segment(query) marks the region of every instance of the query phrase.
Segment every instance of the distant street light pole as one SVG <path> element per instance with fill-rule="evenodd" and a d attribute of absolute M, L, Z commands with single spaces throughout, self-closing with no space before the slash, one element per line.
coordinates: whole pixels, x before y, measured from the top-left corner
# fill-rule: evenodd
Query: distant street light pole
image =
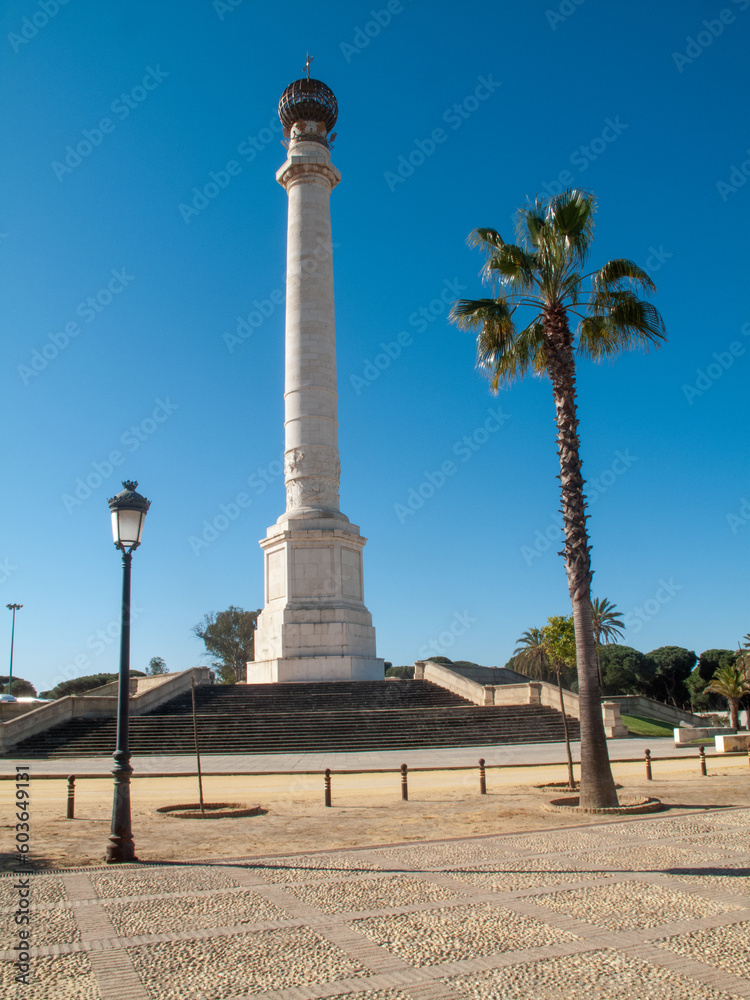
<path fill-rule="evenodd" d="M 123 481 L 124 490 L 108 501 L 111 513 L 113 538 L 116 547 L 122 552 L 123 580 L 121 619 L 121 630 L 116 749 L 114 755 L 114 790 L 111 832 L 106 851 L 106 863 L 121 863 L 136 860 L 131 824 L 130 779 L 133 770 L 129 763 L 131 755 L 129 747 L 130 585 L 132 553 L 140 544 L 145 517 L 151 502 L 136 492 L 137 482 Z"/>
<path fill-rule="evenodd" d="M 15 615 L 16 611 L 21 609 L 23 605 L 14 603 L 10 603 L 5 606 L 12 611 L 12 627 L 10 653 L 9 682 L 8 680 L 8 694 L 12 696 L 12 681 L 13 661 L 14 639 L 14 635 Z"/>

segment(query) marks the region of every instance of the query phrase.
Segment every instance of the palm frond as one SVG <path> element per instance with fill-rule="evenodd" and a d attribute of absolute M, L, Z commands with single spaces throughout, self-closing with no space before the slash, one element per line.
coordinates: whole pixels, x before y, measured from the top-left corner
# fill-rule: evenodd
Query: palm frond
<path fill-rule="evenodd" d="M 653 305 L 640 299 L 632 291 L 600 291 L 590 304 L 590 314 L 580 323 L 578 351 L 581 355 L 598 361 L 613 357 L 626 350 L 646 350 L 651 346 L 659 347 L 665 339 L 665 331 L 662 317 Z"/>
<path fill-rule="evenodd" d="M 592 275 L 592 283 L 595 293 L 602 291 L 615 290 L 631 287 L 642 292 L 656 292 L 656 287 L 648 274 L 632 261 L 622 258 L 618 258 L 609 261 L 599 270 Z"/>
<path fill-rule="evenodd" d="M 496 276 L 504 283 L 515 290 L 527 290 L 533 287 L 534 267 L 534 256 L 513 244 L 505 244 L 489 258 L 484 268 L 485 276 L 489 278 Z"/>
<path fill-rule="evenodd" d="M 536 248 L 540 246 L 542 234 L 546 224 L 546 219 L 544 202 L 538 198 L 532 203 L 519 209 L 516 214 L 516 232 L 519 242 L 523 245 Z"/>
<path fill-rule="evenodd" d="M 563 238 L 577 260 L 582 262 L 587 257 L 593 234 L 593 216 L 596 209 L 596 203 L 593 194 L 579 189 L 569 189 L 550 199 L 547 210 L 547 221 L 549 229 L 558 236 Z"/>
<path fill-rule="evenodd" d="M 478 227 L 469 234 L 466 241 L 469 247 L 479 247 L 489 255 L 504 245 L 504 242 L 500 234 L 492 228 Z"/>

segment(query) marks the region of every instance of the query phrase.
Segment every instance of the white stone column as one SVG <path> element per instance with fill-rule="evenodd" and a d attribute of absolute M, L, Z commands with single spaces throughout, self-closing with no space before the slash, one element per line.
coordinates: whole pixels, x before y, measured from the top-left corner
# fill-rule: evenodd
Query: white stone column
<path fill-rule="evenodd" d="M 363 598 L 362 551 L 367 540 L 340 510 L 335 321 L 330 210 L 330 194 L 341 176 L 331 163 L 328 133 L 334 121 L 328 104 L 328 119 L 287 121 L 288 157 L 276 176 L 288 195 L 287 293 L 285 351 L 285 467 L 286 509 L 261 542 L 265 560 L 265 606 L 258 620 L 255 642 L 256 660 L 248 663 L 248 682 L 381 680 L 384 675 L 383 660 L 376 657 L 375 631 Z M 335 99 L 325 86 L 309 79 L 289 86 L 295 99 L 287 104 L 287 116 L 299 109 L 315 114 L 315 96 L 307 100 L 306 93 L 324 90 L 335 108 Z"/>
<path fill-rule="evenodd" d="M 325 509 L 338 511 L 340 467 L 338 450 L 335 321 L 329 194 L 340 179 L 340 174 L 331 163 L 329 149 L 320 142 L 292 139 L 287 160 L 275 176 L 288 194 L 287 274 L 285 394 L 285 482 L 287 494 L 287 515 L 299 510 Z"/>

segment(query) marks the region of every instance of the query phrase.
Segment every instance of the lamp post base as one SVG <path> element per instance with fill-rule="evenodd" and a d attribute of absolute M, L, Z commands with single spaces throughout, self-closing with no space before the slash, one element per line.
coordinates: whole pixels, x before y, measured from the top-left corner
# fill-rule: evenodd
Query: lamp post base
<path fill-rule="evenodd" d="M 138 860 L 136 857 L 131 825 L 130 786 L 130 777 L 134 770 L 129 766 L 130 752 L 117 751 L 114 755 L 116 765 L 112 772 L 114 779 L 114 792 L 111 831 L 105 857 L 107 863 L 124 863 Z"/>

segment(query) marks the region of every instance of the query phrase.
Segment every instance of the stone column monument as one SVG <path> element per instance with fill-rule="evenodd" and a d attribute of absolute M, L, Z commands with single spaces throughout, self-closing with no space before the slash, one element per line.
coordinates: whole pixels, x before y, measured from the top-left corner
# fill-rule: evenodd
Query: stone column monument
<path fill-rule="evenodd" d="M 363 600 L 362 552 L 366 539 L 339 509 L 339 465 L 334 300 L 329 195 L 341 178 L 330 157 L 331 132 L 338 116 L 335 96 L 325 84 L 311 78 L 307 77 L 291 84 L 281 96 L 279 111 L 289 156 L 275 176 L 288 194 L 287 288 L 285 350 L 285 464 L 286 510 L 260 543 L 265 559 L 265 607 L 258 619 L 254 661 L 248 662 L 247 681 L 260 682 L 379 680 L 384 676 L 383 660 L 376 657 L 375 632 Z"/>

